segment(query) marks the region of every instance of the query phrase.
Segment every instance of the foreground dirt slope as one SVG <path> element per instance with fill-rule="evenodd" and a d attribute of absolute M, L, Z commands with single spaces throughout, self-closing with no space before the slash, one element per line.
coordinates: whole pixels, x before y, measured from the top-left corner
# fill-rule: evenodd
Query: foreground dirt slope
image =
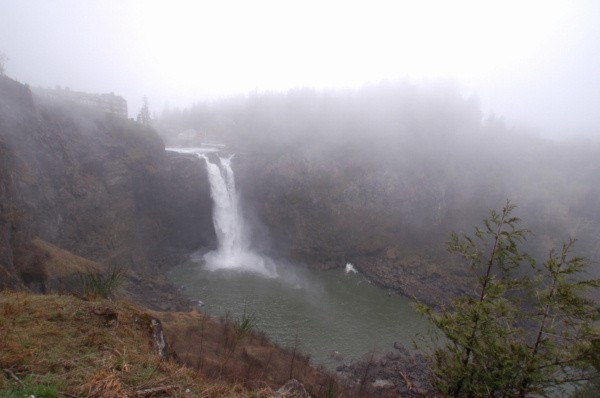
<path fill-rule="evenodd" d="M 161 361 L 152 336 L 151 317 L 140 309 L 125 302 L 113 302 L 106 300 L 85 300 L 69 295 L 38 295 L 4 292 L 0 296 L 0 366 L 4 371 L 4 377 L 0 378 L 0 389 L 6 397 L 19 392 L 40 396 L 73 396 L 109 397 L 144 396 L 144 391 L 159 388 L 168 390 L 170 396 L 184 396 L 186 389 L 199 395 L 210 386 L 197 378 L 194 372 L 171 361 Z"/>
<path fill-rule="evenodd" d="M 336 379 L 324 371 L 311 367 L 308 360 L 299 353 L 276 346 L 262 335 L 250 330 L 243 336 L 236 335 L 239 325 L 238 320 L 216 321 L 195 311 L 187 313 L 163 313 L 147 311 L 127 302 L 102 299 L 85 299 L 71 295 L 37 295 L 4 291 L 0 295 L 0 367 L 4 373 L 0 380 L 0 396 L 22 396 L 26 394 L 44 397 L 65 396 L 69 397 L 192 396 L 218 397 L 241 396 L 271 396 L 292 377 L 298 380 L 312 396 L 355 396 L 351 390 L 343 388 Z M 156 337 L 157 325 L 165 331 L 167 346 L 161 359 Z"/>

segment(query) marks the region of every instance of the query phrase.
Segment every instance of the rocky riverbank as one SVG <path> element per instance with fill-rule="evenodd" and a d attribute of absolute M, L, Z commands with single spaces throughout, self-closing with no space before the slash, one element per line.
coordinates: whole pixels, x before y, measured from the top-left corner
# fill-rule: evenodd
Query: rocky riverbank
<path fill-rule="evenodd" d="M 362 358 L 340 366 L 336 369 L 338 373 L 347 383 L 355 385 L 359 389 L 368 387 L 376 391 L 378 396 L 411 397 L 437 397 L 429 381 L 429 372 L 427 366 L 427 360 L 421 353 L 411 352 L 399 343 L 395 343 L 393 349 L 386 353 L 372 351 L 364 354 Z"/>

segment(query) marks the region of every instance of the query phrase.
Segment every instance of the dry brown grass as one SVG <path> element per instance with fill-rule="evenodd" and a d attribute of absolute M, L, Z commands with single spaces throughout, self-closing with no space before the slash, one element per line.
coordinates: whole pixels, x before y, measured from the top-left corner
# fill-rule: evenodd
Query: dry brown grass
<path fill-rule="evenodd" d="M 302 383 L 310 394 L 315 397 L 330 396 L 347 396 L 348 394 L 334 377 L 324 369 L 311 366 L 309 358 L 292 350 L 283 348 L 271 342 L 261 332 L 253 331 L 235 345 L 230 344 L 235 338 L 234 320 L 216 320 L 194 310 L 186 313 L 178 312 L 152 312 L 153 316 L 161 319 L 166 338 L 180 361 L 195 369 L 206 379 L 233 383 L 254 391 L 277 389 L 290 379 L 290 375 Z"/>
<path fill-rule="evenodd" d="M 46 275 L 50 278 L 63 277 L 75 274 L 93 271 L 98 272 L 102 271 L 104 267 L 95 262 L 76 255 L 68 251 L 55 246 L 36 237 L 31 243 L 39 250 L 47 253 L 47 258 L 43 264 Z"/>
<path fill-rule="evenodd" d="M 81 394 L 90 398 L 127 398 L 127 394 L 123 387 L 119 377 L 114 371 L 110 372 L 102 370 L 93 374 L 87 382 L 80 387 Z"/>
<path fill-rule="evenodd" d="M 268 397 L 289 379 L 290 373 L 303 384 L 313 397 L 335 397 L 352 396 L 332 376 L 323 370 L 310 366 L 309 359 L 292 350 L 284 349 L 272 343 L 261 333 L 251 332 L 235 344 L 231 344 L 235 329 L 232 321 L 215 320 L 196 311 L 185 313 L 147 311 L 127 302 L 96 299 L 87 300 L 71 295 L 40 295 L 4 291 L 0 293 L 0 368 L 5 374 L 0 379 L 0 397 L 34 396 L 40 397 L 69 396 L 102 398 L 107 397 L 137 397 L 152 396 L 187 397 Z M 160 360 L 152 336 L 150 321 L 153 317 L 161 320 L 167 341 L 174 356 L 165 362 Z"/>
<path fill-rule="evenodd" d="M 57 247 L 36 237 L 30 242 L 21 245 L 15 250 L 14 263 L 16 269 L 25 286 L 34 291 L 38 292 L 59 291 L 76 291 L 81 290 L 80 275 L 101 273 L 106 270 L 106 266 L 89 260 Z"/>
<path fill-rule="evenodd" d="M 153 341 L 149 324 L 151 315 L 132 304 L 105 300 L 86 301 L 71 295 L 36 295 L 4 291 L 0 293 L 0 368 L 5 372 L 0 379 L 0 396 L 20 396 L 33 389 L 43 388 L 69 396 L 103 397 L 163 396 L 224 397 L 233 396 L 266 395 L 259 389 L 252 392 L 245 386 L 223 380 L 207 381 L 195 370 L 172 361 L 160 361 Z M 62 396 L 49 394 L 45 396 Z"/>

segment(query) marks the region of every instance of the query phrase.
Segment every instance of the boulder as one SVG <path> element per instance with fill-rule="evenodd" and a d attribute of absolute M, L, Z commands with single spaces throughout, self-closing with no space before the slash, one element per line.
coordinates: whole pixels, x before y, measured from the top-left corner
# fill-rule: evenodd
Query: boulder
<path fill-rule="evenodd" d="M 291 379 L 287 382 L 280 388 L 276 391 L 274 397 L 279 398 L 310 398 L 310 396 L 303 385 L 295 379 Z"/>

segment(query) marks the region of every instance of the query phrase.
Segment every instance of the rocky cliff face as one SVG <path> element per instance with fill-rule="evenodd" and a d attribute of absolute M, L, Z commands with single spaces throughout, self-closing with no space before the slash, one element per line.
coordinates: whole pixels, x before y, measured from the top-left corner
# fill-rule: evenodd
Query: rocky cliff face
<path fill-rule="evenodd" d="M 53 102 L 35 97 L 27 87 L 7 78 L 0 79 L 0 285 L 13 286 L 22 280 L 23 269 L 28 268 L 27 244 L 35 236 L 86 258 L 108 264 L 123 266 L 133 270 L 152 269 L 177 261 L 183 253 L 205 246 L 213 246 L 215 238 L 211 220 L 211 205 L 208 182 L 202 162 L 165 152 L 163 143 L 154 131 L 128 120 L 74 104 Z"/>
<path fill-rule="evenodd" d="M 4 142 L 0 140 L 0 265 L 0 289 L 11 287 L 18 287 L 22 284 L 14 265 L 15 249 L 23 246 L 24 243 L 28 241 L 28 230 L 25 226 L 26 223 L 24 219 L 26 212 L 22 201 L 15 186 L 14 179 L 14 158 Z"/>
<path fill-rule="evenodd" d="M 458 271 L 443 252 L 443 243 L 456 220 L 448 212 L 452 209 L 454 190 L 439 179 L 425 174 L 413 174 L 411 170 L 389 167 L 376 162 L 353 158 L 310 157 L 305 154 L 289 152 L 276 158 L 261 158 L 239 155 L 235 163 L 237 180 L 246 203 L 266 225 L 275 243 L 275 249 L 297 260 L 319 268 L 343 267 L 347 262 L 351 262 L 376 282 L 409 296 L 415 295 L 424 301 L 431 302 L 462 292 L 456 288 L 465 284 L 458 281 L 467 276 L 463 271 Z M 444 267 L 439 265 L 443 255 Z"/>

